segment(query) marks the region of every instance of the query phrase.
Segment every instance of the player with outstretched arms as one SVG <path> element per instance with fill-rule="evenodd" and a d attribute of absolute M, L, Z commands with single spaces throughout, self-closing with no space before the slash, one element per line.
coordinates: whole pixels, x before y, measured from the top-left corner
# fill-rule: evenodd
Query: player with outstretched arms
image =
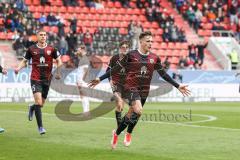
<path fill-rule="evenodd" d="M 186 85 L 180 85 L 171 78 L 165 71 L 161 64 L 160 58 L 156 55 L 150 52 L 151 47 L 153 42 L 153 38 L 151 32 L 147 31 L 140 34 L 139 38 L 140 42 L 139 49 L 130 51 L 121 61 L 117 63 L 118 64 L 100 77 L 93 80 L 89 83 L 89 87 L 94 87 L 98 84 L 103 80 L 107 78 L 112 74 L 117 74 L 115 73 L 120 72 L 121 68 L 125 68 L 127 73 L 124 86 L 124 93 L 123 97 L 128 100 L 130 107 L 133 111 L 128 113 L 123 117 L 122 121 L 117 130 L 113 130 L 111 145 L 112 149 L 116 148 L 118 140 L 118 136 L 125 128 L 131 124 L 131 128 L 129 129 L 129 133 L 127 141 L 125 144 L 128 144 L 125 146 L 129 146 L 131 142 L 131 133 L 138 121 L 138 120 L 142 113 L 142 108 L 146 100 L 149 93 L 151 80 L 155 69 L 161 77 L 175 87 L 185 96 L 191 95 L 189 90 L 188 90 Z"/>

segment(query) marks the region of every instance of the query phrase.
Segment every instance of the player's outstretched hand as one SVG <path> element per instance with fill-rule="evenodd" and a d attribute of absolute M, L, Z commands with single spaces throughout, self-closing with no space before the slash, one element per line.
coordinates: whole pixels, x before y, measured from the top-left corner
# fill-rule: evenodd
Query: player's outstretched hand
<path fill-rule="evenodd" d="M 178 89 L 183 95 L 184 96 L 189 96 L 191 92 L 190 91 L 187 87 L 189 86 L 187 85 L 180 85 Z"/>
<path fill-rule="evenodd" d="M 98 78 L 97 78 L 93 80 L 88 83 L 88 87 L 93 88 L 100 83 L 100 79 Z"/>
<path fill-rule="evenodd" d="M 60 74 L 56 74 L 55 77 L 55 79 L 60 80 L 61 79 L 61 75 Z"/>
<path fill-rule="evenodd" d="M 7 74 L 7 70 L 3 68 L 2 70 L 2 74 L 6 75 Z"/>

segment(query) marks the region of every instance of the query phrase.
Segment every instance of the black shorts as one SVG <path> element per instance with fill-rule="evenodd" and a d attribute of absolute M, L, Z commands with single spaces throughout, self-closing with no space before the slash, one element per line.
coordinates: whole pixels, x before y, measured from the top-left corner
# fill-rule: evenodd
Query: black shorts
<path fill-rule="evenodd" d="M 113 93 L 118 92 L 122 94 L 124 91 L 124 86 L 119 84 L 115 84 L 117 85 L 113 85 L 112 88 Z"/>
<path fill-rule="evenodd" d="M 31 87 L 33 94 L 37 92 L 43 93 L 42 94 L 42 98 L 46 99 L 48 94 L 49 89 L 51 81 L 50 80 L 42 81 L 31 80 Z"/>
<path fill-rule="evenodd" d="M 134 91 L 128 91 L 124 92 L 124 93 L 122 97 L 127 100 L 127 101 L 130 107 L 131 106 L 132 106 L 133 101 L 140 100 L 142 105 L 142 107 L 143 107 L 146 101 L 147 97 L 141 97 L 139 93 L 140 92 Z"/>

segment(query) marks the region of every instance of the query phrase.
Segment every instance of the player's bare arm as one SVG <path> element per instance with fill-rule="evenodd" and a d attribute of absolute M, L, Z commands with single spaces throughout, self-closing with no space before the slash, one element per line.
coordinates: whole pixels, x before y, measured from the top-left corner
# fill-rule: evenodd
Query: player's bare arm
<path fill-rule="evenodd" d="M 21 69 L 27 66 L 27 59 L 23 59 L 19 64 L 17 68 L 14 69 L 15 74 L 18 74 Z"/>

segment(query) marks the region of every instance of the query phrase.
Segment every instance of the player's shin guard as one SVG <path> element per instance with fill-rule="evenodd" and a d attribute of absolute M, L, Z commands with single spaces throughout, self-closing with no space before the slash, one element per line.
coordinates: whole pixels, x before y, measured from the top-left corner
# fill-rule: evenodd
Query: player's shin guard
<path fill-rule="evenodd" d="M 119 127 L 120 124 L 122 119 L 121 114 L 122 112 L 115 111 L 115 114 L 117 123 L 117 127 Z"/>
<path fill-rule="evenodd" d="M 117 136 L 118 135 L 128 126 L 129 122 L 129 117 L 128 119 L 127 115 L 125 115 L 122 120 L 122 121 L 116 131 Z"/>
<path fill-rule="evenodd" d="M 83 112 L 89 112 L 89 99 L 87 97 L 83 97 L 82 100 Z"/>
<path fill-rule="evenodd" d="M 39 105 L 35 105 L 35 114 L 38 127 L 38 128 L 43 127 L 42 122 L 42 117 L 41 106 Z"/>
<path fill-rule="evenodd" d="M 131 134 L 139 119 L 139 118 L 141 115 L 134 112 L 133 112 L 130 118 L 128 127 L 127 132 Z"/>

